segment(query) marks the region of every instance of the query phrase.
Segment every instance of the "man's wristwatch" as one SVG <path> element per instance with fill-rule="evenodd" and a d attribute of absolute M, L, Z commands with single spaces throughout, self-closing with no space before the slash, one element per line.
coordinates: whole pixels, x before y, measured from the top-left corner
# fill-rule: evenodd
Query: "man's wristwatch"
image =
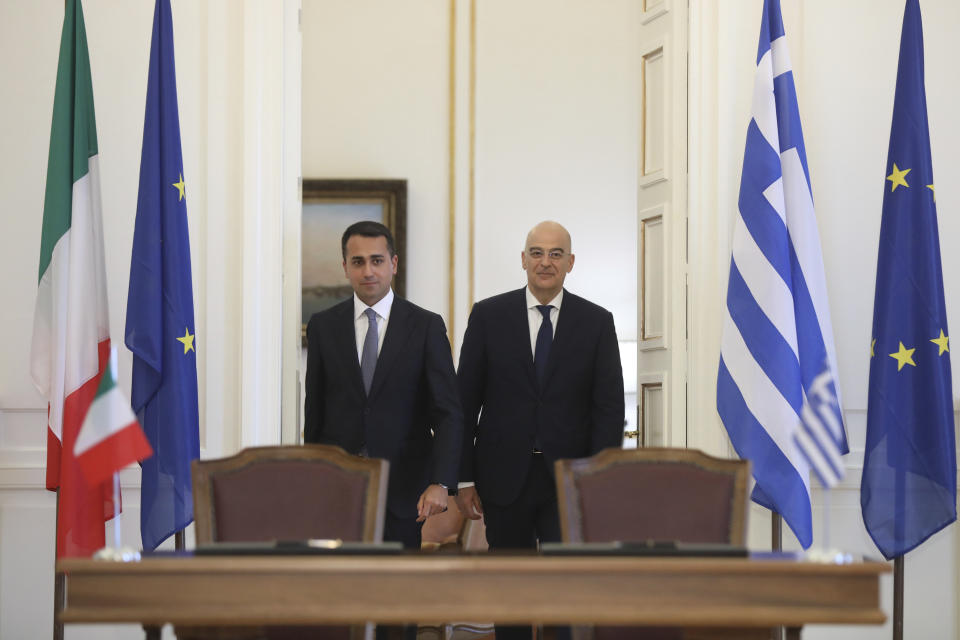
<path fill-rule="evenodd" d="M 438 485 L 447 491 L 449 496 L 456 496 L 458 493 L 458 488 L 456 487 L 451 488 L 444 484 L 439 482 L 437 482 Z"/>

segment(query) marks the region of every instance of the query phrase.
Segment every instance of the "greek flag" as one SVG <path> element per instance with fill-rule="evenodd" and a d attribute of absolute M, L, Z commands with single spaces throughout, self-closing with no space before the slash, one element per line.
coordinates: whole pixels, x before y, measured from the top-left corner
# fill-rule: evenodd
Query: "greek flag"
<path fill-rule="evenodd" d="M 795 88 L 779 0 L 765 0 L 761 24 L 751 119 L 747 133 L 737 219 L 735 223 L 717 390 L 717 409 L 738 455 L 751 461 L 755 483 L 752 500 L 782 515 L 804 548 L 812 543 L 811 506 L 809 476 L 811 469 L 825 487 L 833 487 L 843 476 L 842 454 L 848 451 L 844 429 L 826 285 Z"/>

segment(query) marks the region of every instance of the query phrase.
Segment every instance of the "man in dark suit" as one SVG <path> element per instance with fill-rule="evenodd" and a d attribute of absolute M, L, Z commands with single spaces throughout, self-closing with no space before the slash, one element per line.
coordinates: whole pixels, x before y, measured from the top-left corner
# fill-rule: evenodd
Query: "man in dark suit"
<path fill-rule="evenodd" d="M 311 317 L 308 329 L 304 441 L 338 445 L 351 453 L 388 460 L 390 464 L 384 539 L 402 542 L 406 548 L 420 548 L 422 522 L 428 517 L 446 509 L 448 490 L 456 487 L 462 437 L 462 416 L 451 352 L 442 318 L 394 295 L 390 284 L 399 264 L 390 231 L 381 223 L 365 221 L 350 225 L 341 238 L 344 271 L 355 293 L 353 297 Z"/>
<path fill-rule="evenodd" d="M 465 421 L 464 440 L 460 472 L 461 488 L 456 502 L 465 515 L 475 519 L 484 516 L 490 548 L 534 548 L 538 542 L 561 540 L 552 464 L 556 459 L 586 457 L 604 448 L 621 446 L 624 418 L 623 378 L 612 313 L 563 289 L 563 281 L 574 265 L 569 232 L 556 222 L 542 222 L 530 231 L 520 259 L 528 281 L 527 287 L 479 301 L 471 312 L 461 351 L 458 374 Z"/>

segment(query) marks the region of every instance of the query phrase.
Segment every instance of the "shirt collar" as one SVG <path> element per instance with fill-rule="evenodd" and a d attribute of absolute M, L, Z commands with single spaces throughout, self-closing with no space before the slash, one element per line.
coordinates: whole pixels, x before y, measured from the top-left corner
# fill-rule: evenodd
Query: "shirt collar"
<path fill-rule="evenodd" d="M 531 291 L 529 286 L 525 289 L 526 297 L 526 301 L 528 309 L 534 308 L 540 305 L 540 303 Z M 547 304 L 559 310 L 562 302 L 564 290 L 561 288 L 557 295 L 550 301 Z"/>
<path fill-rule="evenodd" d="M 368 306 L 367 304 L 360 300 L 355 292 L 353 297 L 354 303 L 354 319 L 358 321 L 365 312 L 367 308 L 372 308 L 379 317 L 384 318 L 389 318 L 390 311 L 394 298 L 394 293 L 391 287 L 383 298 L 372 306 Z"/>

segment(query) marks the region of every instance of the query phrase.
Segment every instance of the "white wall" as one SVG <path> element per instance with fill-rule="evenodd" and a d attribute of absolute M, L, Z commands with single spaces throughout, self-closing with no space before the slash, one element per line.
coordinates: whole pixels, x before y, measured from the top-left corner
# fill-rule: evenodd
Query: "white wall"
<path fill-rule="evenodd" d="M 613 311 L 620 340 L 636 340 L 636 215 L 639 125 L 640 67 L 638 36 L 640 3 L 629 0 L 590 2 L 541 0 L 522 2 L 498 0 L 477 3 L 477 176 L 476 296 L 478 300 L 526 284 L 519 259 L 527 231 L 542 219 L 555 219 L 569 228 L 577 261 L 566 282 L 567 288 Z"/>
<path fill-rule="evenodd" d="M 407 271 L 407 297 L 419 305 L 446 316 L 448 279 L 448 116 L 448 46 L 449 32 L 447 3 L 428 0 L 393 2 L 338 0 L 307 0 L 303 1 L 303 178 L 405 178 L 408 182 L 406 255 L 399 256 Z"/>
<path fill-rule="evenodd" d="M 639 60 L 636 51 L 638 4 L 630 0 L 601 3 L 489 0 L 477 4 L 475 299 L 524 285 L 519 258 L 527 230 L 542 219 L 557 219 L 571 230 L 577 261 L 567 285 L 614 311 L 620 339 L 635 340 L 635 235 Z M 406 178 L 408 183 L 407 293 L 414 302 L 448 317 L 448 213 L 449 3 L 426 0 L 387 3 L 371 0 L 304 0 L 303 177 Z M 457 62 L 462 65 L 456 95 L 459 119 L 467 114 L 466 60 L 469 56 L 468 3 L 458 2 Z M 467 287 L 466 263 L 454 273 L 458 299 L 456 334 L 462 336 L 469 300 L 458 298 Z M 457 225 L 466 225 L 466 199 L 458 199 Z M 457 149 L 467 148 L 467 132 L 458 130 Z M 467 175 L 466 160 L 455 167 L 458 178 Z M 454 250 L 467 254 L 466 238 Z"/>

